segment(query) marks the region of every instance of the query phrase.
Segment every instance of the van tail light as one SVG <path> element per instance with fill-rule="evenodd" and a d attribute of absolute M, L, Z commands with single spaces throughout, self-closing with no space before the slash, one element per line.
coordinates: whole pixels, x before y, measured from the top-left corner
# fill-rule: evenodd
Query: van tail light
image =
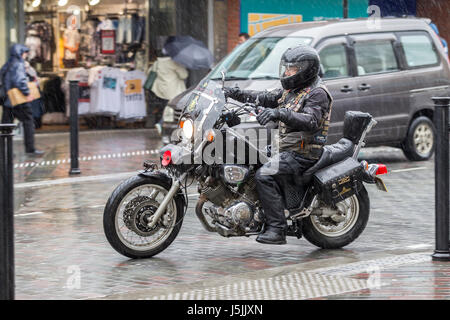
<path fill-rule="evenodd" d="M 171 162 L 171 152 L 172 151 L 168 150 L 164 152 L 161 163 L 163 167 L 164 166 L 168 166 Z"/>
<path fill-rule="evenodd" d="M 386 165 L 382 164 L 377 164 L 378 168 L 377 167 L 376 175 L 380 175 L 387 174 L 388 172 Z"/>

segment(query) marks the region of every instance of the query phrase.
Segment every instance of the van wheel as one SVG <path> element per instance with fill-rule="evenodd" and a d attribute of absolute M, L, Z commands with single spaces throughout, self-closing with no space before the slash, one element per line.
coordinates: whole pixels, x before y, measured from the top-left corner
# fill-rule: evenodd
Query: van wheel
<path fill-rule="evenodd" d="M 412 161 L 422 161 L 430 159 L 434 152 L 435 146 L 435 130 L 433 122 L 429 118 L 424 116 L 421 116 L 413 120 L 408 130 L 407 136 L 405 140 L 402 145 L 403 152 L 408 159 Z"/>

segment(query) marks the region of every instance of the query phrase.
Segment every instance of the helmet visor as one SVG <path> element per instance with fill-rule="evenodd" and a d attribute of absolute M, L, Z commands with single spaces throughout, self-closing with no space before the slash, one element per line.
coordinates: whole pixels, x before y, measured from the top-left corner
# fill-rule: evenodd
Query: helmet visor
<path fill-rule="evenodd" d="M 305 60 L 304 61 L 296 62 L 291 62 L 281 61 L 279 71 L 279 77 L 281 78 L 285 78 L 293 76 L 297 74 L 305 71 L 310 65 L 309 61 Z"/>

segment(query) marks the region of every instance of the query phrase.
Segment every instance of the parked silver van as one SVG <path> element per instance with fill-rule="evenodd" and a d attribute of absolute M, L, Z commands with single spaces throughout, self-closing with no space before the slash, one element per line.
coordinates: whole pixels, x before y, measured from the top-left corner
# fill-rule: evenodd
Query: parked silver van
<path fill-rule="evenodd" d="M 402 148 L 407 158 L 411 160 L 427 160 L 433 155 L 435 144 L 434 126 L 432 121 L 434 108 L 431 96 L 450 96 L 450 64 L 439 38 L 428 24 L 430 20 L 411 18 L 385 18 L 375 22 L 371 19 L 350 19 L 299 23 L 273 27 L 257 34 L 235 49 L 218 64 L 207 76 L 211 80 L 221 81 L 221 70 L 227 70 L 226 86 L 237 86 L 246 90 L 271 90 L 281 87 L 278 77 L 279 62 L 284 51 L 299 44 L 307 44 L 317 49 L 320 55 L 322 68 L 322 78 L 333 95 L 334 101 L 328 143 L 334 143 L 341 136 L 345 111 L 356 110 L 370 113 L 379 122 L 366 138 L 367 146 L 375 146 L 384 145 Z M 168 143 L 171 132 L 176 128 L 179 115 L 191 88 L 168 103 L 163 115 L 163 142 Z M 243 119 L 242 127 L 260 126 L 253 117 Z"/>

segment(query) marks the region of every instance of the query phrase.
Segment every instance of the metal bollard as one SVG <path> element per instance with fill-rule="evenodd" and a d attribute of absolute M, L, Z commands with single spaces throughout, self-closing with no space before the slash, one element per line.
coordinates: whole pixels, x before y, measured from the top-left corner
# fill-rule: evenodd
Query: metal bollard
<path fill-rule="evenodd" d="M 68 174 L 79 174 L 82 172 L 79 168 L 79 135 L 78 110 L 79 90 L 78 81 L 69 81 L 70 91 L 70 140 L 71 168 Z"/>
<path fill-rule="evenodd" d="M 14 209 L 13 182 L 14 178 L 13 171 L 13 131 L 17 126 L 14 124 L 0 124 L 0 212 L 0 300 L 14 300 L 15 296 L 15 277 L 14 254 Z"/>
<path fill-rule="evenodd" d="M 432 97 L 435 107 L 434 118 L 434 122 L 436 130 L 435 174 L 435 231 L 436 247 L 432 259 L 436 261 L 450 261 L 450 245 L 449 241 L 450 235 L 449 200 L 449 130 L 449 111 L 450 97 Z"/>

